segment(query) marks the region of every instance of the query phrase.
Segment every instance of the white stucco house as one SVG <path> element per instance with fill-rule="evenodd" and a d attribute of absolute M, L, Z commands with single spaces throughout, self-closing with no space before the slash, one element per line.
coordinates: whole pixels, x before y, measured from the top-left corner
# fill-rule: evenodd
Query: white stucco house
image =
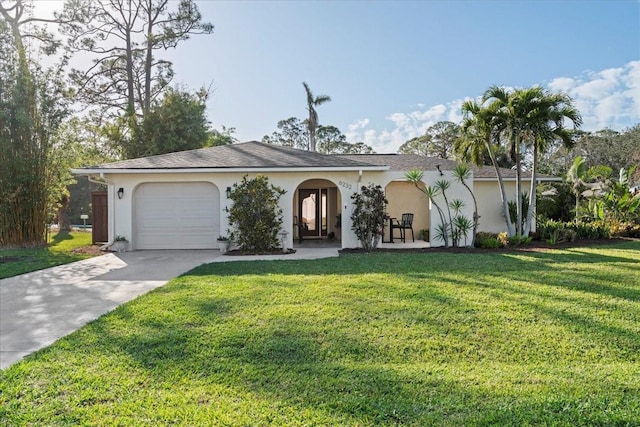
<path fill-rule="evenodd" d="M 384 188 L 389 203 L 387 208 L 388 216 L 399 218 L 406 212 L 414 213 L 414 231 L 433 228 L 441 222 L 437 213 L 423 194 L 405 179 L 405 172 L 414 169 L 423 171 L 423 184 L 430 185 L 441 179 L 448 179 L 452 185 L 447 195 L 465 202 L 464 214 L 472 219 L 473 203 L 467 190 L 452 177 L 451 172 L 456 165 L 453 161 L 406 154 L 330 155 L 252 141 L 243 143 L 178 152 L 75 169 L 73 173 L 86 175 L 107 185 L 109 244 L 118 236 L 126 236 L 131 250 L 148 249 L 209 249 L 218 247 L 217 237 L 228 234 L 229 226 L 225 209 L 230 202 L 226 192 L 244 176 L 266 175 L 271 183 L 287 191 L 280 200 L 284 218 L 283 227 L 287 234 L 286 247 L 293 247 L 300 231 L 308 239 L 336 238 L 343 248 L 359 247 L 359 243 L 351 229 L 351 197 L 362 185 L 379 184 Z M 505 229 L 497 181 L 492 167 L 475 168 L 470 185 L 479 203 L 480 231 L 500 232 Z M 515 197 L 515 171 L 504 169 L 503 175 L 509 196 Z M 431 232 L 431 246 L 442 245 Z M 305 225 L 304 230 L 298 226 L 302 221 Z"/>

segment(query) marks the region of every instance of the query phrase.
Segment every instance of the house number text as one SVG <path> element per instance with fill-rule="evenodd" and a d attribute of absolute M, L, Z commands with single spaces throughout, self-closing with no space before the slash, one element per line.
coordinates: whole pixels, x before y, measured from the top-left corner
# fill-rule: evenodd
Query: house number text
<path fill-rule="evenodd" d="M 349 190 L 353 189 L 352 188 L 352 184 L 343 181 L 339 181 L 338 185 Z"/>

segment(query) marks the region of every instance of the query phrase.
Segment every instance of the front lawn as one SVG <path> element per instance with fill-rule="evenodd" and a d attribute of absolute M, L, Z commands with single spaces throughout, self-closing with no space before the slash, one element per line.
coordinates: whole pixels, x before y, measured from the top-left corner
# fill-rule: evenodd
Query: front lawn
<path fill-rule="evenodd" d="M 90 232 L 79 231 L 70 233 L 62 232 L 51 237 L 47 247 L 39 248 L 7 249 L 0 250 L 0 279 L 73 262 L 87 258 L 95 255 L 95 252 L 86 253 L 88 252 L 74 253 L 73 251 L 78 248 L 90 246 L 92 241 L 92 236 Z"/>
<path fill-rule="evenodd" d="M 457 254 L 445 253 L 408 254 L 396 253 L 352 254 L 325 260 L 217 263 L 199 267 L 169 284 L 116 309 L 73 334 L 0 373 L 0 424 L 13 425 L 357 426 L 500 425 L 640 425 L 640 242 L 626 242 L 594 248 L 580 248 L 534 252 Z"/>

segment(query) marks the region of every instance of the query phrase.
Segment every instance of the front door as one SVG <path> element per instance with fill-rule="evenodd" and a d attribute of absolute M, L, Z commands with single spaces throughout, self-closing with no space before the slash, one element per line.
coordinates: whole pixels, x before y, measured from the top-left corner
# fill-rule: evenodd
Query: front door
<path fill-rule="evenodd" d="M 91 193 L 92 223 L 92 244 L 108 242 L 108 197 L 106 191 L 97 191 Z"/>
<path fill-rule="evenodd" d="M 316 237 L 327 236 L 327 189 L 300 189 L 298 193 L 299 207 L 298 212 L 298 216 L 301 220 L 302 227 L 300 229 L 302 236 L 309 237 L 315 236 Z"/>

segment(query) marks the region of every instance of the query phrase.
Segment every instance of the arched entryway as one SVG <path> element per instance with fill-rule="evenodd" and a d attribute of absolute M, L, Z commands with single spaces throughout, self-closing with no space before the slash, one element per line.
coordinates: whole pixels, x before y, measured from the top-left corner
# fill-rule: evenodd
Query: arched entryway
<path fill-rule="evenodd" d="M 303 240 L 341 240 L 341 194 L 337 186 L 331 181 L 324 179 L 311 179 L 301 183 L 296 189 L 293 202 L 294 226 L 294 240 L 299 242 Z"/>

